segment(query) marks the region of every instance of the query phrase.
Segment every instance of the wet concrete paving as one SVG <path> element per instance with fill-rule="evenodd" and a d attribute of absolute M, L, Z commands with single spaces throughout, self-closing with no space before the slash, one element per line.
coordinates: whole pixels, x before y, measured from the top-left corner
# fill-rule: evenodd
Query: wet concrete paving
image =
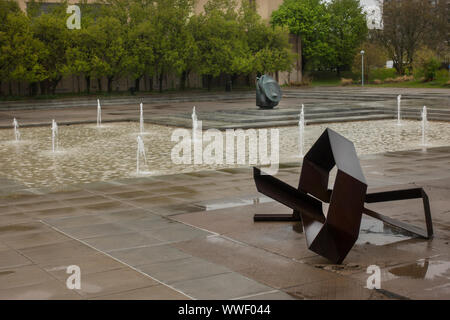
<path fill-rule="evenodd" d="M 3 194 L 0 198 L 0 299 L 450 299 L 450 146 L 423 150 L 395 152 L 361 157 L 362 168 L 372 191 L 418 186 L 424 187 L 430 198 L 436 237 L 429 241 L 416 238 L 368 219 L 363 221 L 360 239 L 341 265 L 334 265 L 307 249 L 304 236 L 295 223 L 254 223 L 252 218 L 255 213 L 289 213 L 289 209 L 256 193 L 250 168 L 224 169 L 166 176 L 126 179 L 61 187 L 58 191 L 46 189 L 19 191 L 13 181 L 2 180 Z M 424 217 L 420 199 L 370 205 L 372 209 L 394 218 L 423 227 Z M 282 166 L 277 176 L 293 185 L 297 185 L 300 168 L 298 164 L 287 164 Z M 367 269 L 372 264 L 381 268 L 381 290 L 366 289 Z M 66 286 L 68 265 L 78 265 L 81 269 L 81 289 L 69 290 Z"/>
<path fill-rule="evenodd" d="M 291 116 L 297 116 L 301 104 L 305 104 L 307 120 L 310 115 L 309 110 L 335 110 L 336 115 L 340 109 L 358 110 L 353 120 L 385 118 L 393 118 L 397 105 L 396 98 L 398 94 L 402 95 L 402 107 L 409 119 L 416 119 L 421 116 L 419 111 L 425 104 L 428 108 L 430 120 L 450 120 L 448 109 L 450 102 L 449 89 L 391 88 L 329 87 L 328 88 L 318 87 L 316 88 L 283 88 L 283 98 L 279 106 L 281 110 L 291 110 Z M 190 114 L 194 104 L 201 120 L 203 115 L 212 115 L 217 121 L 210 120 L 204 122 L 204 128 L 211 127 L 245 127 L 245 123 L 237 124 L 233 122 L 238 120 L 242 121 L 243 115 L 232 116 L 236 113 L 255 112 L 255 91 L 237 91 L 230 93 L 217 93 L 197 92 L 168 95 L 137 95 L 133 97 L 113 97 L 102 100 L 102 122 L 136 121 L 139 117 L 139 102 L 144 102 L 144 115 L 147 122 L 175 125 L 190 125 Z M 97 105 L 96 98 L 81 98 L 74 98 L 51 100 L 19 101 L 8 101 L 0 102 L 0 128 L 11 128 L 14 116 L 21 126 L 37 126 L 50 125 L 53 118 L 60 124 L 96 123 Z M 259 125 L 263 127 L 277 125 L 292 125 L 292 122 L 269 120 L 260 120 L 267 123 Z M 338 118 L 328 114 L 329 121 L 342 121 L 342 117 L 351 117 L 350 113 Z M 252 125 L 255 126 L 261 116 L 254 116 Z M 364 109 L 372 110 L 371 114 L 360 114 Z M 210 114 L 212 111 L 224 111 L 229 113 L 225 117 L 223 112 Z"/>

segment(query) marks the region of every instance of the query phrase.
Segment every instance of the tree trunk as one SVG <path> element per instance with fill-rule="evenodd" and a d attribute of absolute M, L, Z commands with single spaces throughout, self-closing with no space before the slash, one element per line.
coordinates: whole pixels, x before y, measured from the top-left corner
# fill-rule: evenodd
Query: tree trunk
<path fill-rule="evenodd" d="M 300 35 L 296 35 L 296 52 L 298 56 L 297 57 L 296 69 L 297 77 L 297 82 L 300 82 L 300 84 L 303 80 L 303 64 L 302 47 L 302 43 Z"/>
<path fill-rule="evenodd" d="M 149 91 L 152 92 L 153 90 L 153 76 L 149 77 Z"/>
<path fill-rule="evenodd" d="M 236 84 L 236 82 L 238 78 L 238 75 L 237 74 L 233 74 L 231 77 L 231 81 L 232 89 Z"/>
<path fill-rule="evenodd" d="M 49 80 L 47 79 L 44 80 L 40 82 L 41 95 L 45 95 L 49 93 Z"/>
<path fill-rule="evenodd" d="M 58 77 L 58 78 L 51 80 L 50 83 L 51 93 L 54 95 L 56 92 L 56 88 L 60 81 L 61 81 L 62 77 Z"/>
<path fill-rule="evenodd" d="M 40 90 L 40 94 L 43 95 L 45 94 L 45 86 L 44 81 L 40 81 L 39 84 Z"/>
<path fill-rule="evenodd" d="M 101 78 L 97 78 L 98 86 L 98 92 L 102 92 L 102 80 L 101 82 L 102 79 Z"/>
<path fill-rule="evenodd" d="M 208 91 L 211 91 L 212 79 L 212 75 L 207 75 L 207 85 Z"/>
<path fill-rule="evenodd" d="M 139 92 L 140 90 L 140 77 L 136 79 L 135 80 L 135 92 Z"/>
<path fill-rule="evenodd" d="M 89 76 L 85 76 L 86 92 L 87 94 L 91 94 L 90 93 L 91 77 Z"/>
<path fill-rule="evenodd" d="M 226 75 L 225 91 L 228 92 L 232 91 L 232 79 L 230 75 Z"/>
<path fill-rule="evenodd" d="M 32 82 L 31 84 L 30 82 L 30 96 L 33 96 L 37 95 L 38 87 L 36 82 Z"/>
<path fill-rule="evenodd" d="M 108 93 L 111 93 L 112 91 L 113 77 L 107 77 L 107 89 Z"/>
<path fill-rule="evenodd" d="M 189 69 L 186 73 L 187 87 L 188 88 L 190 88 L 190 71 Z"/>
<path fill-rule="evenodd" d="M 2 82 L 0 79 L 0 96 L 2 96 Z"/>
<path fill-rule="evenodd" d="M 162 71 L 159 75 L 159 92 L 161 93 L 163 92 L 162 87 L 163 81 L 163 77 L 164 75 Z"/>
<path fill-rule="evenodd" d="M 402 62 L 398 61 L 396 62 L 394 62 L 394 67 L 399 75 L 403 75 L 404 73 L 404 67 Z"/>
<path fill-rule="evenodd" d="M 180 90 L 185 90 L 185 85 L 186 81 L 187 73 L 186 71 L 183 71 L 180 78 Z"/>
<path fill-rule="evenodd" d="M 12 96 L 13 95 L 12 90 L 12 85 L 11 81 L 9 81 L 8 86 L 9 91 L 9 95 Z"/>

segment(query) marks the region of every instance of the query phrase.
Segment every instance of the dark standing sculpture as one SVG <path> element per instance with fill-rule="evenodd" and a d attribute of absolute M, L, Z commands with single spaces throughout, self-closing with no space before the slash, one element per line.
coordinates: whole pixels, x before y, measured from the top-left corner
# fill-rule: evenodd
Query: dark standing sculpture
<path fill-rule="evenodd" d="M 282 94 L 280 87 L 274 79 L 267 75 L 263 75 L 256 79 L 256 105 L 260 107 L 260 108 L 271 109 L 277 106 L 281 100 Z"/>
<path fill-rule="evenodd" d="M 326 129 L 309 151 L 304 158 L 298 190 L 270 175 L 261 174 L 260 169 L 254 167 L 254 179 L 258 191 L 289 207 L 294 210 L 292 215 L 255 215 L 254 221 L 301 221 L 309 249 L 337 264 L 342 262 L 357 240 L 363 213 L 393 226 L 427 239 L 431 238 L 433 234 L 432 222 L 428 197 L 422 188 L 417 188 L 376 193 L 366 194 L 367 186 L 353 143 L 331 129 Z M 422 198 L 423 201 L 427 231 L 411 225 L 390 218 L 364 207 L 364 203 L 370 203 L 411 199 Z M 329 173 L 335 166 L 338 168 L 333 190 L 328 189 Z M 329 203 L 328 214 L 325 216 L 322 210 L 322 203 Z"/>

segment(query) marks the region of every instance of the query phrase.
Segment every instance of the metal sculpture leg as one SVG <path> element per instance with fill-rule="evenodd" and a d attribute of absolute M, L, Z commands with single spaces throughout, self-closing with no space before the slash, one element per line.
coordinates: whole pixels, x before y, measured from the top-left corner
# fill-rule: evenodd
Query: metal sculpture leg
<path fill-rule="evenodd" d="M 301 221 L 299 211 L 315 220 L 321 222 L 325 222 L 325 217 L 322 212 L 322 206 L 321 202 L 310 196 L 281 181 L 270 175 L 262 175 L 260 169 L 254 167 L 254 179 L 258 192 L 259 192 L 281 203 L 294 210 L 298 214 L 286 215 L 269 214 L 267 215 L 254 215 L 254 221 Z"/>
<path fill-rule="evenodd" d="M 383 192 L 367 194 L 365 202 L 368 203 L 375 203 L 384 202 L 422 198 L 423 202 L 426 227 L 426 231 L 418 227 L 388 217 L 369 209 L 364 208 L 363 213 L 375 218 L 395 227 L 402 229 L 426 239 L 432 238 L 433 234 L 432 219 L 430 209 L 429 198 L 423 188 L 414 188 L 412 189 L 407 189 Z"/>

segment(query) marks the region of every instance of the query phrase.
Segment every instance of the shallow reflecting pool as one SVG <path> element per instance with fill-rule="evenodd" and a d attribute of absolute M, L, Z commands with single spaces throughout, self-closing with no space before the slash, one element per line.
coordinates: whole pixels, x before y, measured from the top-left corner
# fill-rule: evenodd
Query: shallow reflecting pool
<path fill-rule="evenodd" d="M 147 165 L 141 163 L 141 173 L 137 175 L 136 166 L 137 137 L 139 133 L 139 123 L 123 122 L 119 123 L 107 124 L 99 128 L 94 125 L 81 125 L 59 126 L 58 152 L 52 153 L 51 127 L 20 128 L 21 140 L 16 143 L 13 128 L 0 130 L 0 176 L 19 181 L 29 187 L 55 186 L 63 184 L 111 180 L 142 175 L 158 175 L 238 166 L 235 164 L 174 164 L 170 153 L 177 143 L 171 140 L 172 133 L 177 128 L 146 124 L 145 132 L 142 136 L 147 158 Z M 307 151 L 325 128 L 329 127 L 353 141 L 359 155 L 390 151 L 407 150 L 421 148 L 421 125 L 419 121 L 403 121 L 403 126 L 397 126 L 395 121 L 382 121 L 349 122 L 306 126 L 304 147 Z M 279 162 L 299 161 L 298 127 L 279 127 Z M 450 124 L 446 122 L 430 122 L 428 129 L 428 141 L 431 146 L 450 145 Z M 256 144 L 251 146 L 251 150 L 256 150 Z M 271 149 L 269 134 L 269 153 Z M 204 149 L 209 144 L 204 142 Z"/>

